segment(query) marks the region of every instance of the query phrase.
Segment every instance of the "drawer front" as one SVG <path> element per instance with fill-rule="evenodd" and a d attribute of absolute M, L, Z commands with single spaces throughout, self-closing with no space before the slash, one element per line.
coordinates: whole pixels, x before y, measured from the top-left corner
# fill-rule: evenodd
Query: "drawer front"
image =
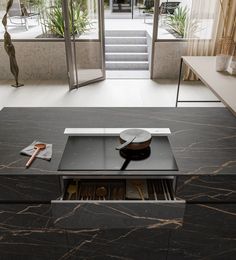
<path fill-rule="evenodd" d="M 59 178 L 60 177 L 54 176 L 10 176 L 0 176 L 0 201 L 40 201 L 50 201 L 59 197 L 61 193 L 61 188 Z"/>
<path fill-rule="evenodd" d="M 179 176 L 177 182 L 176 197 L 187 201 L 200 202 L 236 202 L 236 176 L 194 176 L 190 177 L 186 176 Z"/>
<path fill-rule="evenodd" d="M 52 201 L 52 210 L 53 224 L 57 227 L 72 229 L 77 228 L 98 228 L 102 229 L 121 228 L 148 227 L 146 228 L 179 228 L 182 224 L 185 208 L 185 201 L 173 201 L 169 202 L 163 201 L 89 201 Z"/>

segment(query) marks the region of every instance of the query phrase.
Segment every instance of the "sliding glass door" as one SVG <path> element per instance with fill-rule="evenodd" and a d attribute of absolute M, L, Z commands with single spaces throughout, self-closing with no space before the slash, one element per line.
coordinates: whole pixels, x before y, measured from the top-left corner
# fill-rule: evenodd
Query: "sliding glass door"
<path fill-rule="evenodd" d="M 105 79 L 105 70 L 104 47 L 104 15 L 103 0 L 62 0 L 62 6 L 65 30 L 64 31 L 66 54 L 68 72 L 68 76 L 70 89 L 72 89 L 80 87 Z"/>

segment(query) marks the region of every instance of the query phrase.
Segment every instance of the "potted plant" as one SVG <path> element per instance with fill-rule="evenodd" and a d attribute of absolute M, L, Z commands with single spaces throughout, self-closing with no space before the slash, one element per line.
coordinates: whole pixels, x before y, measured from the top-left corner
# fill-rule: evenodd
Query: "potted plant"
<path fill-rule="evenodd" d="M 178 38 L 184 38 L 186 35 L 186 30 L 188 30 L 188 33 L 192 35 L 197 31 L 198 26 L 198 22 L 194 20 L 190 21 L 189 16 L 189 11 L 187 7 L 182 7 L 180 6 L 176 8 L 173 14 L 168 14 L 166 20 L 166 24 L 169 28 L 172 32 L 173 31 Z"/>
<path fill-rule="evenodd" d="M 87 7 L 83 6 L 85 5 L 74 1 L 72 1 L 72 9 L 70 5 L 69 8 L 69 20 L 70 28 L 69 28 L 72 36 L 79 36 L 91 28 L 92 24 L 89 19 Z M 61 2 L 57 1 L 54 6 L 50 8 L 47 12 L 46 17 L 47 17 L 45 21 L 44 22 L 48 32 L 52 35 L 58 37 L 64 37 L 64 20 L 62 11 Z"/>

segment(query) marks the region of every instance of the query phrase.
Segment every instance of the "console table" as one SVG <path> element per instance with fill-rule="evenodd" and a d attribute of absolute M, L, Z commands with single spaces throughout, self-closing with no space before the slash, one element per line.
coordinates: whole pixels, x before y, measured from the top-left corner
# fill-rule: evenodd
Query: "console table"
<path fill-rule="evenodd" d="M 0 249 L 1 259 L 29 259 L 33 260 L 82 259 L 94 258 L 99 259 L 169 259 L 236 259 L 236 235 L 236 206 L 236 119 L 226 108 L 4 108 L 0 113 Z M 184 216 L 180 224 L 179 219 L 168 221 L 169 213 L 173 211 L 175 203 L 154 208 L 154 204 L 143 203 L 143 207 L 130 207 L 128 211 L 122 207 L 118 208 L 115 204 L 105 205 L 99 208 L 83 207 L 73 202 L 60 203 L 56 202 L 62 194 L 60 178 L 64 176 L 64 183 L 79 173 L 66 171 L 58 171 L 58 166 L 66 143 L 67 137 L 64 133 L 66 127 L 73 128 L 134 128 L 138 127 L 163 128 L 170 128 L 171 134 L 169 138 L 178 166 L 179 170 L 168 174 L 177 178 L 175 195 L 177 200 L 182 200 L 186 201 Z M 28 158 L 20 155 L 19 151 L 36 139 L 53 145 L 53 156 L 51 162 L 37 159 L 29 169 L 25 169 L 25 164 Z M 87 223 L 98 222 L 104 217 L 108 222 L 116 219 L 120 216 L 127 218 L 127 227 L 111 229 L 91 228 L 86 228 Z M 183 207 L 179 204 L 174 211 L 178 214 L 182 212 Z M 145 224 L 134 227 L 129 226 L 130 221 Z M 83 226 L 81 218 L 86 212 L 87 219 Z M 160 172 L 158 177 L 162 178 L 168 173 Z M 54 218 L 55 208 L 56 204 L 57 219 Z M 84 228 L 78 228 L 79 223 Z"/>
<path fill-rule="evenodd" d="M 179 93 L 181 81 L 181 77 L 183 65 L 184 64 L 189 67 L 198 78 L 218 97 L 220 101 L 234 113 L 236 114 L 236 77 L 232 76 L 225 72 L 217 72 L 215 69 L 216 57 L 204 56 L 182 56 L 180 64 L 179 79 L 178 84 L 176 102 L 176 108 L 179 102 L 188 102 L 186 101 L 179 101 Z M 187 101 L 190 102 L 192 101 Z"/>

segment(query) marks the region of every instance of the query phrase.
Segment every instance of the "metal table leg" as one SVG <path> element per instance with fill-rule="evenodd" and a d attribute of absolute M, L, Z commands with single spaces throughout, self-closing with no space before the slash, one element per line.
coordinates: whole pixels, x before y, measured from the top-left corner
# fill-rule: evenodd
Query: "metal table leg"
<path fill-rule="evenodd" d="M 183 62 L 183 58 L 181 57 L 180 67 L 179 74 L 178 85 L 177 89 L 176 102 L 175 107 L 178 107 L 179 94 L 181 81 L 182 72 Z"/>

